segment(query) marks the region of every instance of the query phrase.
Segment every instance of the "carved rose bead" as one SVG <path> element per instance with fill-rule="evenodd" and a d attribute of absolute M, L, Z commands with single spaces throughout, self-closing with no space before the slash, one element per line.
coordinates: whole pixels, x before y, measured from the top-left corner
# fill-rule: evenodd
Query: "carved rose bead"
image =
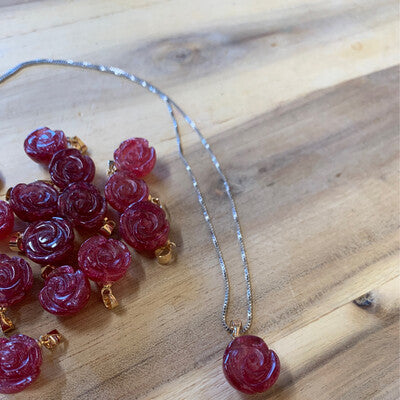
<path fill-rule="evenodd" d="M 92 280 L 99 283 L 104 284 L 115 282 L 124 276 L 131 262 L 131 255 L 126 245 L 119 240 L 111 239 L 107 239 L 101 236 L 95 236 L 83 242 L 78 254 L 78 260 L 79 266 L 86 275 Z"/>
<path fill-rule="evenodd" d="M 54 217 L 49 220 L 43 221 L 38 221 L 30 224 L 23 234 L 22 243 L 22 249 L 26 254 L 29 259 L 40 264 L 53 264 L 61 261 L 73 250 L 74 240 L 74 236 L 73 227 L 69 221 L 59 217 Z"/>
<path fill-rule="evenodd" d="M 57 213 L 57 209 L 58 191 L 51 185 L 43 181 L 37 181 L 27 184 L 19 184 L 12 188 L 9 202 L 14 212 L 21 220 L 29 222 L 48 219 L 56 215 Z"/>
<path fill-rule="evenodd" d="M 0 307 L 9 307 L 21 301 L 31 289 L 33 284 L 33 275 L 31 267 L 24 259 L 17 257 L 10 257 L 5 254 L 0 254 Z"/>
<path fill-rule="evenodd" d="M 10 206 L 6 201 L 0 200 L 0 239 L 2 239 L 12 232 L 14 224 L 14 215 L 12 210 Z"/>
<path fill-rule="evenodd" d="M 46 278 L 44 287 L 41 290 L 39 296 L 39 300 L 43 308 L 50 313 L 60 316 L 65 316 L 75 314 L 85 307 L 89 300 L 90 296 L 90 285 L 88 280 L 84 273 L 79 270 L 75 271 L 71 266 L 61 266 L 52 271 Z"/>
<path fill-rule="evenodd" d="M 151 172 L 155 165 L 156 161 L 156 153 L 154 148 L 149 146 L 149 144 L 147 140 L 143 138 L 132 138 L 122 142 L 118 148 L 114 153 L 114 158 L 117 169 L 118 170 L 124 171 L 134 178 L 140 178 L 145 176 Z"/>
<path fill-rule="evenodd" d="M 231 385 L 236 389 L 244 393 L 249 394 L 261 393 L 267 390 L 275 383 L 278 378 L 280 370 L 280 364 L 278 356 L 274 351 L 270 350 L 264 341 L 260 337 L 249 335 L 235 337 L 227 347 L 223 357 L 223 370 L 226 378 Z"/>
<path fill-rule="evenodd" d="M 129 177 L 129 175 L 119 171 L 110 176 L 105 186 L 105 196 L 110 205 L 117 211 L 122 212 L 131 204 L 148 199 L 149 191 L 147 184 L 143 180 L 135 178 Z"/>
<path fill-rule="evenodd" d="M 148 201 L 145 201 L 130 205 L 121 216 L 120 221 L 120 229 L 123 239 L 137 251 L 146 253 L 150 255 L 157 249 L 163 246 L 167 242 L 170 227 L 164 211 L 158 206 Z"/>
<path fill-rule="evenodd" d="M 38 163 L 42 163 L 48 165 L 52 157 L 55 153 L 59 151 L 67 148 L 67 139 L 63 131 L 54 131 L 46 127 L 36 130 L 27 136 L 24 143 L 24 148 L 27 155 L 34 161 Z"/>
<path fill-rule="evenodd" d="M 95 166 L 93 161 L 88 155 L 82 155 L 80 151 L 73 148 L 62 150 L 54 154 L 49 166 L 49 170 L 52 181 L 60 188 L 64 188 L 71 183 L 78 182 L 92 182 L 95 174 Z"/>
<path fill-rule="evenodd" d="M 66 187 L 60 195 L 58 201 L 58 206 L 59 214 L 72 222 L 75 226 L 87 229 L 95 229 L 101 226 L 106 214 L 107 208 L 107 204 L 105 199 L 94 185 L 84 182 L 76 182 Z"/>
<path fill-rule="evenodd" d="M 7 394 L 20 392 L 35 381 L 39 375 L 42 362 L 42 355 L 41 350 L 36 340 L 24 335 L 14 335 L 9 338 L 0 338 L 0 393 Z"/>

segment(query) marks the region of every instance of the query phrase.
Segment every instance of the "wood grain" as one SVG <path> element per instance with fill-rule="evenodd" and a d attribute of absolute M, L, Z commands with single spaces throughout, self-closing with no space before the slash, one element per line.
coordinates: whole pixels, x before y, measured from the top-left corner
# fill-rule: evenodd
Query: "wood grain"
<path fill-rule="evenodd" d="M 99 1 L 59 2 L 46 0 L 0 2 L 0 72 L 18 62 L 38 56 L 83 59 L 118 66 L 154 82 L 168 93 L 196 120 L 214 149 L 234 189 L 248 253 L 254 289 L 255 320 L 251 332 L 262 336 L 282 357 L 282 374 L 275 388 L 259 399 L 396 399 L 400 397 L 398 380 L 399 316 L 398 214 L 399 208 L 399 149 L 398 7 L 394 1 L 275 1 L 221 2 L 145 1 Z M 106 162 L 119 142 L 128 136 L 146 136 L 158 150 L 158 164 L 148 180 L 151 190 L 165 201 L 172 215 L 172 238 L 178 245 L 178 261 L 170 268 L 137 256 L 125 280 L 114 286 L 122 307 L 110 313 L 101 306 L 95 287 L 89 305 L 81 314 L 63 320 L 42 312 L 36 299 L 41 284 L 38 277 L 31 297 L 10 311 L 20 332 L 35 337 L 56 327 L 68 338 L 65 347 L 45 356 L 41 378 L 28 390 L 12 398 L 71 399 L 153 399 L 162 400 L 245 399 L 224 381 L 220 360 L 229 338 L 219 323 L 223 289 L 218 263 L 187 174 L 177 156 L 173 133 L 166 111 L 155 97 L 114 78 L 88 72 L 50 67 L 31 68 L 0 87 L 0 149 L 1 193 L 18 182 L 28 182 L 48 175 L 24 155 L 21 142 L 29 131 L 44 124 L 84 138 L 97 165 L 96 184 L 104 186 Z M 240 259 L 221 183 L 193 134 L 183 127 L 184 148 L 205 193 L 229 267 L 232 290 L 231 316 L 245 317 L 244 287 Z M 371 290 L 377 300 L 368 310 L 357 307 L 351 300 Z"/>

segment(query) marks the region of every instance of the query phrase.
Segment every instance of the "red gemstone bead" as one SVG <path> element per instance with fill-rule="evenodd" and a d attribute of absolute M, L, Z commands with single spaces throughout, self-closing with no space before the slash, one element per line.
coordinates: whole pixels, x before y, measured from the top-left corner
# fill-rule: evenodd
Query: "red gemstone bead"
<path fill-rule="evenodd" d="M 17 257 L 12 257 L 12 258 L 5 254 L 0 254 L 0 307 L 8 307 L 21 301 L 31 289 L 33 284 L 33 275 L 31 267 L 24 259 Z"/>
<path fill-rule="evenodd" d="M 39 300 L 43 308 L 50 313 L 60 316 L 65 316 L 75 314 L 85 307 L 89 300 L 90 296 L 90 284 L 87 278 L 83 272 L 79 270 L 75 271 L 71 266 L 61 266 L 52 271 L 46 278 L 44 287 L 41 290 L 39 296 Z"/>
<path fill-rule="evenodd" d="M 131 262 L 131 255 L 126 245 L 119 240 L 111 239 L 107 239 L 101 236 L 96 236 L 91 238 L 90 238 L 83 243 L 78 254 L 78 260 L 79 266 L 86 275 L 93 281 L 103 284 L 112 283 L 122 278 L 125 274 Z"/>
<path fill-rule="evenodd" d="M 82 155 L 80 151 L 71 147 L 70 149 L 61 150 L 54 154 L 49 166 L 49 170 L 52 181 L 60 188 L 64 188 L 74 182 L 92 182 L 95 174 L 95 166 L 93 160 L 88 156 Z"/>
<path fill-rule="evenodd" d="M 40 369 L 42 362 L 42 355 L 41 350 L 36 340 L 24 335 L 19 334 L 6 338 L 0 338 L 0 393 L 7 394 L 16 393 L 21 391 L 34 382 L 40 374 Z"/>
<path fill-rule="evenodd" d="M 114 153 L 114 158 L 117 169 L 126 172 L 131 176 L 135 178 L 139 178 L 143 177 L 151 172 L 155 165 L 156 159 L 156 153 L 154 148 L 149 146 L 149 144 L 147 140 L 143 138 L 131 138 L 121 143 L 119 147 Z"/>
<path fill-rule="evenodd" d="M 267 390 L 275 383 L 278 378 L 280 370 L 280 364 L 278 356 L 274 351 L 270 350 L 264 341 L 260 337 L 249 335 L 245 335 L 234 338 L 226 349 L 223 358 L 223 370 L 226 378 L 231 385 L 237 390 L 247 394 L 261 393 Z"/>
<path fill-rule="evenodd" d="M 9 201 L 12 209 L 21 220 L 31 222 L 41 220 L 49 219 L 57 214 L 57 207 L 58 191 L 51 185 L 43 181 L 37 181 L 27 184 L 19 184 L 12 188 Z"/>
<path fill-rule="evenodd" d="M 110 176 L 105 186 L 105 196 L 110 205 L 117 211 L 122 212 L 131 204 L 148 199 L 149 191 L 147 184 L 143 180 L 129 177 L 125 172 L 117 172 Z"/>
<path fill-rule="evenodd" d="M 25 151 L 28 156 L 34 161 L 38 163 L 42 163 L 48 165 L 53 155 L 60 150 L 67 148 L 67 139 L 63 131 L 54 131 L 46 127 L 34 131 L 25 139 L 24 146 Z"/>
<path fill-rule="evenodd" d="M 95 229 L 101 226 L 106 214 L 107 209 L 107 205 L 106 201 L 95 186 L 89 183 L 83 182 L 76 182 L 67 186 L 59 196 L 58 205 L 59 214 L 72 222 L 75 226 L 87 229 Z"/>
<path fill-rule="evenodd" d="M 22 243 L 22 249 L 26 254 L 29 259 L 40 264 L 51 264 L 62 261 L 73 249 L 74 241 L 74 236 L 73 227 L 69 221 L 59 217 L 54 217 L 49 220 L 43 221 L 38 221 L 30 224 L 23 234 Z"/>
<path fill-rule="evenodd" d="M 139 252 L 143 252 L 153 256 L 154 251 L 164 245 L 167 241 L 170 227 L 163 209 L 149 201 L 143 201 L 138 203 L 133 204 L 127 208 L 121 216 L 120 221 L 120 231 L 124 240 Z"/>
<path fill-rule="evenodd" d="M 2 239 L 12 232 L 14 224 L 14 215 L 10 206 L 6 201 L 0 200 L 0 239 Z"/>

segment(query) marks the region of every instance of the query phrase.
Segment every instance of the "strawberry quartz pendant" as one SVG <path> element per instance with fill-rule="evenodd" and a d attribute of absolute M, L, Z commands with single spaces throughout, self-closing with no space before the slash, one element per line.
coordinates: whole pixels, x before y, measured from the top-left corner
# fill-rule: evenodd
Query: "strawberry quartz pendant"
<path fill-rule="evenodd" d="M 22 334 L 13 335 L 9 338 L 0 338 L 0 393 L 9 394 L 20 392 L 33 383 L 39 377 L 42 360 L 42 352 L 41 347 L 45 347 L 50 350 L 56 347 L 63 338 L 55 329 L 47 334 L 42 336 L 37 340 Z"/>
<path fill-rule="evenodd" d="M 14 326 L 11 320 L 5 316 L 6 309 L 11 306 L 21 301 L 31 289 L 33 284 L 33 276 L 31 267 L 24 259 L 17 257 L 12 257 L 12 258 L 5 254 L 0 254 L 0 322 L 3 333 L 13 329 Z"/>
<path fill-rule="evenodd" d="M 148 200 L 149 194 L 149 190 L 146 183 L 140 179 L 130 177 L 126 172 L 118 171 L 110 176 L 105 186 L 105 196 L 109 204 L 116 210 L 122 213 L 132 204 L 145 200 Z"/>
<path fill-rule="evenodd" d="M 78 261 L 80 269 L 85 273 L 87 277 L 103 286 L 101 291 L 104 304 L 109 310 L 116 307 L 118 303 L 111 291 L 111 284 L 122 278 L 125 274 L 131 262 L 131 255 L 126 245 L 118 240 L 110 239 L 100 236 L 94 236 L 85 241 L 80 248 L 78 255 Z"/>
<path fill-rule="evenodd" d="M 55 185 L 62 189 L 69 185 L 70 183 L 79 182 L 92 182 L 95 174 L 95 166 L 93 160 L 88 156 L 82 154 L 78 149 L 72 148 L 61 150 L 54 154 L 49 165 L 49 171 L 51 178 Z"/>
<path fill-rule="evenodd" d="M 35 181 L 35 182 L 27 184 L 20 183 L 11 189 L 9 201 L 11 207 L 14 212 L 21 220 L 29 222 L 48 219 L 56 215 L 57 213 L 57 209 L 58 191 L 53 186 L 46 182 L 42 181 Z"/>
<path fill-rule="evenodd" d="M 10 206 L 6 201 L 0 200 L 0 239 L 2 239 L 9 235 L 12 232 L 14 224 L 14 215 L 12 210 Z"/>
<path fill-rule="evenodd" d="M 159 263 L 164 264 L 168 264 L 172 259 L 172 248 L 174 244 L 168 240 L 168 236 L 170 228 L 165 212 L 161 207 L 149 201 L 143 201 L 129 206 L 120 217 L 120 231 L 123 239 L 137 251 L 151 257 L 156 256 Z"/>
<path fill-rule="evenodd" d="M 63 190 L 58 199 L 58 206 L 59 214 L 69 220 L 74 226 L 90 230 L 97 229 L 101 227 L 104 221 L 106 215 L 107 207 L 106 201 L 95 186 L 89 183 L 83 182 L 77 182 L 69 185 Z"/>
<path fill-rule="evenodd" d="M 26 153 L 33 161 L 47 165 L 49 164 L 53 155 L 57 152 L 67 148 L 67 138 L 63 131 L 54 131 L 46 127 L 35 130 L 35 131 L 29 134 L 24 143 L 24 148 Z"/>
<path fill-rule="evenodd" d="M 40 264 L 51 264 L 59 262 L 65 259 L 73 249 L 74 241 L 74 236 L 73 227 L 69 221 L 59 217 L 54 217 L 48 220 L 33 222 L 28 227 L 22 235 L 16 234 L 17 239 L 16 244 L 19 250 L 25 253 L 29 259 Z M 13 246 L 11 250 L 16 250 Z"/>
<path fill-rule="evenodd" d="M 141 178 L 149 174 L 155 166 L 156 160 L 156 153 L 154 148 L 149 146 L 149 144 L 147 140 L 143 138 L 133 138 L 123 141 L 114 153 L 115 166 L 118 171 L 124 171 L 132 177 L 135 178 Z"/>
<path fill-rule="evenodd" d="M 223 371 L 226 378 L 231 385 L 239 391 L 248 394 L 262 393 L 269 389 L 277 380 L 280 372 L 280 362 L 276 353 L 268 348 L 265 342 L 260 337 L 249 335 L 242 335 L 234 338 L 226 348 L 223 358 Z"/>
<path fill-rule="evenodd" d="M 58 316 L 66 316 L 75 314 L 85 307 L 89 300 L 90 296 L 90 284 L 87 278 L 83 272 L 79 270 L 75 271 L 71 266 L 61 266 L 50 272 L 45 278 L 45 285 L 41 290 L 39 296 L 39 301 L 43 308 L 48 312 Z"/>

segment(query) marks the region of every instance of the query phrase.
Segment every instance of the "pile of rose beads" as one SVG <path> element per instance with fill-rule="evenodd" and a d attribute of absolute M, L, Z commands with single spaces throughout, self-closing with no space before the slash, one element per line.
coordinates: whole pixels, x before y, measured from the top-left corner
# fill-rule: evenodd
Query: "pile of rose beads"
<path fill-rule="evenodd" d="M 0 201 L 0 239 L 11 235 L 14 225 L 14 214 L 28 224 L 22 233 L 16 232 L 10 236 L 10 247 L 42 266 L 43 286 L 39 294 L 39 302 L 45 311 L 61 317 L 72 315 L 83 309 L 89 301 L 91 290 L 90 280 L 100 285 L 104 305 L 110 309 L 118 305 L 110 285 L 124 277 L 133 258 L 128 248 L 122 241 L 108 237 L 112 234 L 115 223 L 107 219 L 107 201 L 120 215 L 120 232 L 124 240 L 136 250 L 166 263 L 171 260 L 171 247 L 175 245 L 168 240 L 169 224 L 164 210 L 157 201 L 150 196 L 147 184 L 142 179 L 155 167 L 156 153 L 144 138 L 134 138 L 123 141 L 114 154 L 112 173 L 105 186 L 105 198 L 92 183 L 95 173 L 94 161 L 85 154 L 86 146 L 78 137 L 67 138 L 62 131 L 41 128 L 29 134 L 24 144 L 26 154 L 33 160 L 47 167 L 51 181 L 36 181 L 28 184 L 20 183 L 7 191 L 7 201 Z M 61 335 L 55 330 L 37 340 L 24 335 L 14 335 L 9 338 L 0 339 L 0 393 L 14 393 L 22 390 L 37 379 L 42 361 L 41 346 L 51 349 L 61 340 Z M 30 265 L 22 258 L 0 255 L 0 323 L 5 333 L 14 327 L 11 320 L 5 315 L 6 309 L 22 300 L 32 288 L 33 274 Z M 77 256 L 77 268 L 64 264 L 74 258 L 75 229 L 81 229 L 95 234 L 80 246 Z"/>

